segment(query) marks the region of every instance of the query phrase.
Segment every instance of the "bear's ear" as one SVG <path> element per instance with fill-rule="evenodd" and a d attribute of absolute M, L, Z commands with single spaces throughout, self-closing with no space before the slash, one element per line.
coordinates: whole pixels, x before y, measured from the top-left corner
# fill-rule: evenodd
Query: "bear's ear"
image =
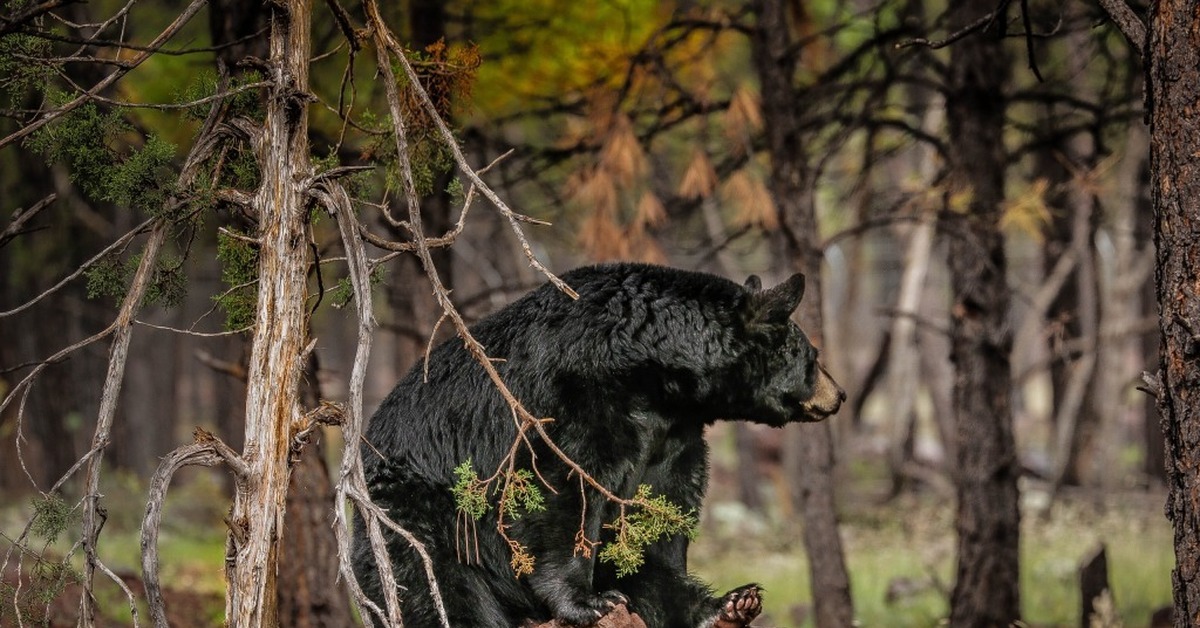
<path fill-rule="evenodd" d="M 805 288 L 805 276 L 800 273 L 796 273 L 786 281 L 768 290 L 754 292 L 750 300 L 750 320 L 759 323 L 781 323 L 787 321 L 791 314 L 798 306 L 803 296 Z M 755 281 L 762 288 L 756 277 L 752 277 Z M 748 279 L 747 287 L 752 283 Z"/>
<path fill-rule="evenodd" d="M 757 293 L 762 291 L 762 284 L 760 278 L 756 275 L 751 274 L 746 280 L 743 287 L 750 293 Z"/>

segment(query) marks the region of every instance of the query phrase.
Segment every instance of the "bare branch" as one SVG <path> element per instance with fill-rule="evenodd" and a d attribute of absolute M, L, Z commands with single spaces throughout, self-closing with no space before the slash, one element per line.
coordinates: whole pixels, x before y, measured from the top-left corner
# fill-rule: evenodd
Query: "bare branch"
<path fill-rule="evenodd" d="M 425 238 L 426 245 L 431 248 L 442 248 L 447 247 L 454 243 L 464 228 L 469 209 L 474 203 L 477 188 L 473 182 L 469 187 L 462 206 L 462 210 L 454 226 L 445 232 L 442 236 Z M 363 238 L 376 247 L 394 252 L 412 252 L 417 250 L 416 244 L 412 242 L 394 242 L 378 236 L 370 232 L 365 225 L 360 224 L 359 229 Z M 482 175 L 507 157 L 513 154 L 514 150 L 510 149 L 476 172 Z M 411 229 L 409 225 L 402 221 L 395 221 L 395 224 Z"/>
<path fill-rule="evenodd" d="M 445 144 L 453 155 L 460 170 L 500 212 L 508 221 L 521 246 L 530 265 L 546 276 L 558 289 L 574 299 L 578 298 L 578 294 L 544 266 L 536 257 L 518 223 L 548 224 L 515 212 L 487 185 L 467 161 L 455 137 L 442 119 L 401 46 L 381 19 L 375 1 L 365 3 L 369 25 L 374 35 L 381 59 L 381 70 L 387 76 L 391 76 L 390 65 L 386 64 L 387 51 L 391 51 L 404 69 L 410 85 L 437 128 Z M 398 101 L 393 105 L 393 118 L 399 112 Z M 395 89 L 394 76 L 388 88 Z M 409 203 L 415 202 L 415 195 L 410 194 Z"/>
<path fill-rule="evenodd" d="M 931 40 L 924 38 L 914 38 L 900 41 L 894 45 L 898 49 L 912 46 L 923 46 L 933 49 L 939 49 L 950 45 L 977 31 L 986 30 L 997 18 L 1001 16 L 1009 3 L 1009 0 L 1002 0 L 997 9 L 987 13 L 941 40 Z"/>
<path fill-rule="evenodd" d="M 130 609 L 132 621 L 134 628 L 138 628 L 140 625 L 136 598 L 134 594 L 122 579 L 113 572 L 101 561 L 97 561 L 96 566 L 102 573 L 108 577 L 121 588 L 127 599 Z"/>
<path fill-rule="evenodd" d="M 145 61 L 170 39 L 206 4 L 206 0 L 194 0 L 151 42 L 145 51 L 129 60 L 129 67 L 116 70 L 100 81 L 91 89 L 69 102 L 46 113 L 0 140 L 0 149 L 31 134 L 52 121 L 72 111 L 102 92 L 130 71 Z"/>
<path fill-rule="evenodd" d="M 159 218 L 152 221 L 151 234 L 142 253 L 141 259 L 112 327 L 114 337 L 110 348 L 109 361 L 92 441 L 92 451 L 101 451 L 107 447 L 121 391 L 135 316 L 140 309 L 158 263 L 159 254 L 169 234 L 169 224 L 165 219 Z M 87 464 L 83 502 L 83 533 L 81 541 L 85 555 L 83 586 L 80 604 L 80 623 L 86 626 L 93 625 L 95 610 L 92 589 L 94 574 L 98 561 L 96 547 L 102 521 L 98 521 L 100 495 L 99 480 L 102 457 L 94 455 Z M 208 139 L 215 126 L 215 109 L 207 118 L 201 133 L 201 140 L 194 144 L 177 179 L 180 188 L 186 188 L 195 176 L 204 157 L 216 144 Z M 245 475 L 244 462 L 239 469 L 237 461 L 226 456 L 228 464 Z M 167 203 L 177 205 L 182 201 L 172 196 Z"/>
<path fill-rule="evenodd" d="M 9 16 L 0 15 L 0 37 L 20 29 L 24 25 L 43 15 L 47 14 L 57 8 L 81 1 L 79 0 L 45 0 L 45 1 L 29 6 L 22 12 Z"/>
<path fill-rule="evenodd" d="M 151 109 L 160 111 L 182 109 L 190 109 L 205 104 L 225 99 L 243 92 L 271 86 L 272 82 L 262 81 L 240 86 L 236 88 L 191 101 L 175 103 L 138 103 L 113 99 L 95 94 L 90 97 L 94 101 L 118 107 L 134 109 Z M 65 74 L 64 78 L 74 84 Z"/>
<path fill-rule="evenodd" d="M 1146 25 L 1134 12 L 1125 0 L 1099 0 L 1099 3 L 1122 34 L 1129 42 L 1134 50 L 1141 56 L 1146 47 Z"/>
<path fill-rule="evenodd" d="M 0 318 L 11 316 L 30 308 L 45 298 L 56 292 L 64 286 L 84 273 L 92 266 L 109 254 L 127 245 L 133 238 L 149 229 L 153 221 L 147 220 L 122 236 L 95 255 L 84 262 L 75 270 L 50 288 L 26 302 L 12 309 L 5 311 L 0 311 Z"/>
<path fill-rule="evenodd" d="M 1153 373 L 1144 370 L 1141 377 L 1144 384 L 1136 387 L 1139 390 L 1148 394 L 1156 399 L 1160 397 L 1163 391 L 1161 370 Z"/>
<path fill-rule="evenodd" d="M 343 425 L 343 433 L 347 446 L 344 452 L 335 497 L 335 528 L 339 549 L 339 571 L 349 584 L 356 603 L 363 610 L 361 614 L 366 621 L 370 621 L 368 609 L 386 624 L 402 625 L 396 582 L 379 525 L 377 512 L 369 510 L 365 504 L 370 504 L 360 448 L 365 420 L 363 413 L 363 391 L 375 320 L 373 315 L 366 256 L 359 236 L 359 228 L 349 197 L 341 186 L 325 180 L 311 191 L 336 218 L 346 255 L 358 321 L 357 345 L 349 383 L 348 418 Z M 346 517 L 348 496 L 353 496 L 366 525 L 379 574 L 387 608 L 386 614 L 365 595 L 357 581 L 350 560 L 352 553 L 351 527 Z M 444 626 L 449 626 L 434 575 L 429 573 L 430 590 Z M 413 546 L 428 559 L 423 547 Z"/>
<path fill-rule="evenodd" d="M 159 330 L 197 337 L 224 337 L 237 335 L 253 329 L 253 325 L 234 330 L 221 332 L 202 332 L 152 324 L 139 320 L 135 320 L 134 323 L 147 327 Z"/>
<path fill-rule="evenodd" d="M 7 227 L 0 234 L 0 248 L 4 247 L 11 240 L 21 234 L 24 224 L 34 217 L 43 209 L 48 206 L 57 199 L 57 194 L 51 193 L 33 205 L 28 209 L 19 208 L 14 211 L 12 219 Z"/>
<path fill-rule="evenodd" d="M 156 220 L 136 272 L 113 325 L 114 335 L 94 433 L 91 449 L 102 450 L 107 446 L 123 381 L 134 316 L 140 307 L 158 261 L 159 252 L 169 233 L 165 221 Z M 81 624 L 90 625 L 94 622 L 95 607 L 92 592 L 92 581 L 98 560 L 96 547 L 101 523 L 98 519 L 100 493 L 99 482 L 101 456 L 95 456 L 87 466 L 84 496 L 83 523 L 83 545 L 85 556 L 83 587 L 80 610 Z"/>

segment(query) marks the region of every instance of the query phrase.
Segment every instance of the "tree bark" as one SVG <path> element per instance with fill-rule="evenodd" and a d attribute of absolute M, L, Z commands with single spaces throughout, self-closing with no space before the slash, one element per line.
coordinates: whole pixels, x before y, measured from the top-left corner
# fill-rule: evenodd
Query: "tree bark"
<path fill-rule="evenodd" d="M 1017 482 L 1019 470 L 1012 428 L 1010 367 L 1011 337 L 1007 322 L 1010 296 L 1006 281 L 1006 264 L 1000 227 L 1006 165 L 1003 137 L 1006 105 L 1005 89 L 1011 65 L 1003 46 L 1004 15 L 998 15 L 988 28 L 964 38 L 953 45 L 946 101 L 949 133 L 948 152 L 951 170 L 951 196 L 966 204 L 943 213 L 943 229 L 948 233 L 951 282 L 953 292 L 951 356 L 956 368 L 954 397 L 957 414 L 957 573 L 951 598 L 950 625 L 964 627 L 1007 626 L 1020 618 L 1018 555 L 1019 519 Z M 992 0 L 974 0 L 950 6 L 948 28 L 953 33 L 996 8 Z"/>
<path fill-rule="evenodd" d="M 1156 279 L 1160 332 L 1158 412 L 1165 435 L 1169 494 L 1165 513 L 1174 525 L 1176 565 L 1172 573 L 1176 626 L 1182 628 L 1200 623 L 1200 506 L 1195 498 L 1200 489 L 1200 386 L 1200 241 L 1196 236 L 1200 231 L 1200 117 L 1197 113 L 1197 96 L 1200 92 L 1200 46 L 1196 46 L 1196 33 L 1200 31 L 1200 3 L 1195 0 L 1166 0 L 1151 4 L 1149 36 L 1146 52 L 1150 110 L 1151 196 L 1155 214 Z"/>
<path fill-rule="evenodd" d="M 299 424 L 299 386 L 306 335 L 305 309 L 308 254 L 306 179 L 310 174 L 307 133 L 308 67 L 311 50 L 309 1 L 292 0 L 272 6 L 270 66 L 277 81 L 268 94 L 266 119 L 259 136 L 252 138 L 261 171 L 261 184 L 252 202 L 261 226 L 256 321 L 248 370 L 245 443 L 242 457 L 248 466 L 247 476 L 240 478 L 230 518 L 231 533 L 228 542 L 226 616 L 241 626 L 273 626 L 278 624 L 275 584 L 278 562 L 278 547 L 288 483 L 291 436 Z"/>
<path fill-rule="evenodd" d="M 771 160 L 769 187 L 780 214 L 785 251 L 795 269 L 807 275 L 806 296 L 799 309 L 800 324 L 816 347 L 822 345 L 821 274 L 822 257 L 814 207 L 814 177 L 806 162 L 801 126 L 802 105 L 793 83 L 797 58 L 784 0 L 756 0 L 751 4 L 758 21 L 751 35 L 752 59 L 760 80 L 767 145 Z M 820 628 L 845 627 L 854 622 L 849 580 L 839 534 L 833 492 L 833 439 L 829 421 L 791 426 L 786 433 L 784 471 L 794 481 L 804 525 L 804 539 L 810 566 L 815 624 Z"/>

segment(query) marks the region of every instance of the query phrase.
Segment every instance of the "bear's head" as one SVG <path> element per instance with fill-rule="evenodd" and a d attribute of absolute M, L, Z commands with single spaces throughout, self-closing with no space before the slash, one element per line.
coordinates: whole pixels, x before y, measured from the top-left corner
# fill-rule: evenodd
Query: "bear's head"
<path fill-rule="evenodd" d="M 758 277 L 751 275 L 743 285 L 747 293 L 742 312 L 750 342 L 742 361 L 742 367 L 754 399 L 751 404 L 761 415 L 745 418 L 776 426 L 795 421 L 809 422 L 822 420 L 837 412 L 846 395 L 818 360 L 818 353 L 799 326 L 790 320 L 804 294 L 805 276 L 797 273 L 786 281 L 770 289 L 764 290 Z"/>

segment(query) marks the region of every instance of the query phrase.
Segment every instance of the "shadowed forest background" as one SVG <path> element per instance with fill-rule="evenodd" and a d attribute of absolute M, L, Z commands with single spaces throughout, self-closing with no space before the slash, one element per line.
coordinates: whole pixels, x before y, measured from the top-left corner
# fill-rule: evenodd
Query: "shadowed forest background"
<path fill-rule="evenodd" d="M 1171 385 L 1158 377 L 1162 262 L 1157 256 L 1145 53 L 1111 2 L 757 1 L 463 2 L 153 2 L 0 1 L 0 553 L 0 625 L 121 625 L 157 621 L 156 603 L 172 625 L 218 625 L 239 607 L 242 536 L 257 530 L 245 478 L 260 477 L 254 451 L 283 451 L 270 473 L 282 518 L 280 547 L 262 555 L 279 573 L 263 590 L 265 622 L 289 626 L 353 626 L 358 614 L 339 574 L 336 511 L 359 507 L 343 442 L 430 346 L 545 282 L 553 274 L 593 261 L 638 260 L 774 284 L 798 270 L 809 274 L 809 293 L 797 317 L 850 399 L 830 422 L 781 430 L 727 423 L 709 430 L 713 473 L 690 566 L 720 590 L 754 580 L 767 590 L 762 626 L 901 626 L 1025 624 L 1115 626 L 1171 625 L 1173 533 L 1163 509 L 1170 480 L 1157 404 Z M 1080 566 L 1106 547 L 1107 585 L 1080 585 Z M 153 524 L 163 592 L 142 567 L 147 521 Z M 287 306 L 293 331 L 263 322 Z M 171 478 L 172 451 L 193 465 Z M 285 357 L 273 367 L 253 343 Z M 271 253 L 276 221 L 285 253 Z"/>

